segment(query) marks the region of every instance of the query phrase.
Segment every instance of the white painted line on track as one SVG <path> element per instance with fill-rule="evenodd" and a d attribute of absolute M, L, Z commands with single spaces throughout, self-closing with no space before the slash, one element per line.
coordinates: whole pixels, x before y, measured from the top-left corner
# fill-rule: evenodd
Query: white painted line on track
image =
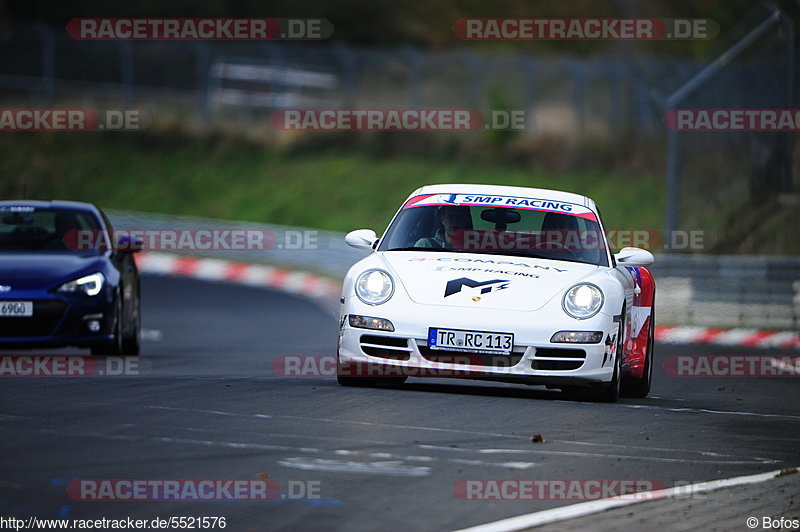
<path fill-rule="evenodd" d="M 633 495 L 626 495 L 575 504 L 518 516 L 460 530 L 456 532 L 513 532 L 584 516 L 590 515 L 611 509 L 655 500 L 700 493 L 706 493 L 724 488 L 764 482 L 775 478 L 782 471 L 778 470 L 765 473 L 704 482 L 648 492 L 643 492 Z"/>
<path fill-rule="evenodd" d="M 784 414 L 771 414 L 751 412 L 741 411 L 728 411 L 694 408 L 663 407 L 652 405 L 638 405 L 618 404 L 614 406 L 620 407 L 636 409 L 657 410 L 678 413 L 703 414 L 725 415 L 746 416 L 787 419 L 787 420 L 800 421 L 800 416 Z"/>
<path fill-rule="evenodd" d="M 375 474 L 394 476 L 420 477 L 429 476 L 432 468 L 425 466 L 412 466 L 404 464 L 400 461 L 368 462 L 361 462 L 342 460 L 331 460 L 301 457 L 293 457 L 279 460 L 278 464 L 286 467 L 304 470 L 345 472 L 350 473 Z"/>
<path fill-rule="evenodd" d="M 434 449 L 449 452 L 463 452 L 483 454 L 498 454 L 502 453 L 519 454 L 548 454 L 580 457 L 607 458 L 656 462 L 683 463 L 699 463 L 733 465 L 762 464 L 770 464 L 779 463 L 778 460 L 756 457 L 743 457 L 724 455 L 702 451 L 691 451 L 676 449 L 657 449 L 665 452 L 696 453 L 705 456 L 715 456 L 728 459 L 713 460 L 692 458 L 673 458 L 599 452 L 587 452 L 545 449 L 546 448 L 516 449 L 501 448 L 491 449 L 483 449 L 417 444 L 417 447 L 424 449 Z M 153 409 L 176 410 L 251 418 L 270 419 L 279 420 L 284 419 L 335 423 L 374 427 L 399 428 L 404 429 L 464 434 L 472 436 L 488 436 L 492 438 L 522 439 L 529 440 L 529 436 L 503 434 L 407 425 L 402 425 L 324 418 L 300 416 L 261 414 L 239 414 L 208 410 L 149 405 Z M 648 447 L 635 447 L 648 451 Z M 627 447 L 618 445 L 623 448 Z"/>
<path fill-rule="evenodd" d="M 161 330 L 157 329 L 141 329 L 141 340 L 146 341 L 153 341 L 157 342 L 163 340 L 163 334 Z"/>
<path fill-rule="evenodd" d="M 678 463 L 736 465 L 773 464 L 781 462 L 779 460 L 752 458 L 744 460 L 727 460 L 679 458 L 659 457 L 635 455 L 604 453 L 596 453 L 572 451 L 544 449 L 540 447 L 529 449 L 482 449 L 456 448 L 444 446 L 424 444 L 419 444 L 418 447 L 429 450 L 435 450 L 447 452 L 462 452 L 482 454 L 531 454 L 561 456 L 570 456 L 578 458 L 593 458 L 616 459 L 631 461 Z"/>

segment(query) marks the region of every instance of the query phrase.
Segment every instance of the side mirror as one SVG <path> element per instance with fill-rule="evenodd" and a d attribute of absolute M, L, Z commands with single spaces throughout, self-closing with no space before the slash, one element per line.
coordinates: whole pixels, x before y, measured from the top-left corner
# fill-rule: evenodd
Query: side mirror
<path fill-rule="evenodd" d="M 345 236 L 345 242 L 352 247 L 359 249 L 371 249 L 377 239 L 377 235 L 373 230 L 365 229 L 359 229 L 361 230 L 356 230 L 349 233 Z"/>
<path fill-rule="evenodd" d="M 614 256 L 617 263 L 624 266 L 639 267 L 650 266 L 654 261 L 654 256 L 648 251 L 640 248 L 630 247 L 626 247 Z"/>
<path fill-rule="evenodd" d="M 134 253 L 142 251 L 143 247 L 143 240 L 129 235 L 121 235 L 117 240 L 117 244 L 116 249 L 121 251 L 125 251 L 129 252 Z"/>

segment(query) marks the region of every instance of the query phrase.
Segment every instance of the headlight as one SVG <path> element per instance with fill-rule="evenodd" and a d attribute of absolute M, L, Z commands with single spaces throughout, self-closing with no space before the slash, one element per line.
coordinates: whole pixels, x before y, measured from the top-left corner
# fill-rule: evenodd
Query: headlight
<path fill-rule="evenodd" d="M 551 343 L 577 343 L 586 344 L 599 343 L 603 338 L 604 333 L 600 331 L 560 331 L 551 336 Z"/>
<path fill-rule="evenodd" d="M 602 291 L 595 285 L 583 283 L 576 285 L 567 291 L 563 299 L 563 307 L 566 313 L 577 319 L 586 319 L 591 317 L 598 313 L 602 306 L 604 301 L 604 297 Z"/>
<path fill-rule="evenodd" d="M 384 303 L 390 299 L 393 294 L 394 288 L 394 284 L 392 279 L 389 274 L 382 270 L 373 269 L 363 272 L 357 279 L 355 285 L 356 294 L 361 301 L 370 305 L 378 305 Z"/>
<path fill-rule="evenodd" d="M 374 317 L 355 315 L 349 315 L 349 323 L 351 327 L 369 329 L 383 330 L 392 332 L 395 330 L 393 325 L 388 319 Z"/>
<path fill-rule="evenodd" d="M 58 292 L 82 292 L 90 296 L 97 295 L 101 290 L 105 281 L 104 276 L 100 273 L 95 273 L 66 283 L 65 283 L 58 288 Z"/>

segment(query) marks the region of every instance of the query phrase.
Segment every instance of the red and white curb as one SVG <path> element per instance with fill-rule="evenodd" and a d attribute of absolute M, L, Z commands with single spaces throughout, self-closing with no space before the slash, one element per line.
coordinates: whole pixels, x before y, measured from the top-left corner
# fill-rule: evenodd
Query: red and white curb
<path fill-rule="evenodd" d="M 218 259 L 190 257 L 165 253 L 143 252 L 135 255 L 138 267 L 143 273 L 187 277 L 205 280 L 219 281 L 268 288 L 330 301 L 337 301 L 341 293 L 341 284 L 329 278 L 302 271 L 289 270 L 266 265 L 242 263 Z M 800 348 L 800 334 L 792 331 L 774 331 L 736 328 L 726 329 L 680 326 L 655 326 L 655 339 L 661 343 L 678 344 L 706 343 L 731 346 Z"/>
<path fill-rule="evenodd" d="M 163 253 L 142 252 L 135 255 L 138 267 L 142 273 L 188 277 L 197 279 L 226 282 L 268 288 L 326 300 L 337 299 L 341 293 L 341 284 L 325 277 L 305 272 L 278 268 L 266 265 L 241 263 L 217 259 L 188 257 Z"/>
<path fill-rule="evenodd" d="M 721 345 L 772 348 L 800 348 L 800 334 L 792 331 L 777 331 L 737 328 L 728 329 L 681 326 L 655 326 L 655 338 L 657 342 L 673 344 L 686 344 L 705 343 Z"/>

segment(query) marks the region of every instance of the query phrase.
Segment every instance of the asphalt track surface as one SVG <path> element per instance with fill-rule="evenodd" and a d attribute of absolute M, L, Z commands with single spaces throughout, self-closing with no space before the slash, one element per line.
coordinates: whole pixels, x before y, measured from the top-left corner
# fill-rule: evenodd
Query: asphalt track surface
<path fill-rule="evenodd" d="M 720 354 L 795 355 L 794 351 L 698 346 L 656 346 L 657 366 L 649 399 L 623 399 L 617 404 L 596 403 L 541 388 L 460 380 L 411 379 L 401 387 L 345 388 L 329 376 L 282 377 L 270 370 L 271 358 L 284 355 L 333 355 L 337 336 L 337 318 L 312 301 L 261 289 L 165 277 L 144 277 L 143 292 L 143 327 L 162 331 L 161 340 L 144 342 L 138 375 L 59 378 L 5 377 L 0 383 L 0 516 L 147 519 L 175 516 L 225 516 L 228 530 L 451 530 L 572 503 L 568 501 L 465 501 L 453 496 L 453 486 L 462 479 L 656 479 L 667 486 L 769 471 L 800 464 L 800 396 L 797 378 L 678 378 L 668 376 L 661 367 L 666 357 L 678 354 Z M 279 484 L 283 495 L 271 501 L 221 502 L 104 502 L 72 500 L 64 487 L 73 479 L 257 479 L 266 476 Z M 299 497 L 300 481 L 318 482 L 319 498 L 292 498 L 291 485 Z M 542 434 L 546 443 L 532 443 L 532 434 Z"/>

